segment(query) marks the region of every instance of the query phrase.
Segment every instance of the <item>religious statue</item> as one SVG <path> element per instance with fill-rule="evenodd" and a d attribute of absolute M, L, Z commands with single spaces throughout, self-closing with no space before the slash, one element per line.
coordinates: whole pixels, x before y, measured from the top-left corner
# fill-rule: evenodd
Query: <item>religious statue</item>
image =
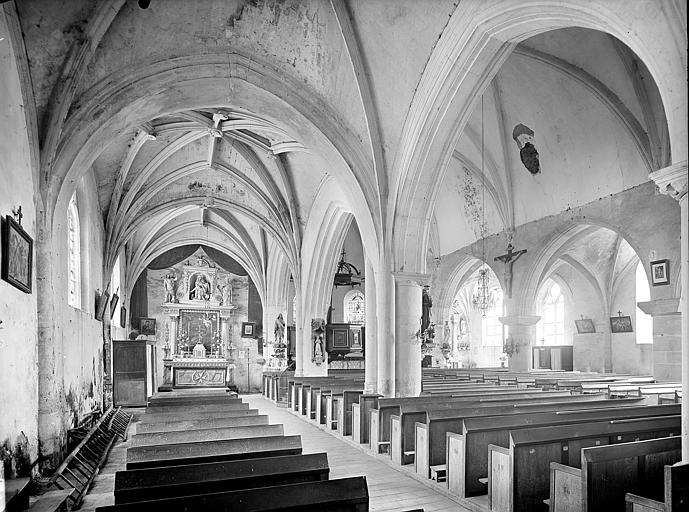
<path fill-rule="evenodd" d="M 204 255 L 200 254 L 196 256 L 196 266 L 200 267 L 205 266 L 210 266 L 210 264 Z"/>
<path fill-rule="evenodd" d="M 432 300 L 429 291 L 429 286 L 427 285 L 423 287 L 422 294 L 422 311 L 421 332 L 423 333 L 429 326 L 431 322 L 431 316 Z"/>
<path fill-rule="evenodd" d="M 200 275 L 196 280 L 196 282 L 192 291 L 193 296 L 192 298 L 196 300 L 209 300 L 210 296 L 210 284 L 205 277 L 206 276 Z"/>
<path fill-rule="evenodd" d="M 324 355 L 323 344 L 325 333 L 325 320 L 321 318 L 316 318 L 311 321 L 313 347 L 313 357 L 311 361 L 319 365 L 324 361 Z"/>
<path fill-rule="evenodd" d="M 443 334 L 443 343 L 446 344 L 450 345 L 451 343 L 451 328 L 449 324 L 449 321 L 445 321 L 444 325 Z"/>
<path fill-rule="evenodd" d="M 165 298 L 164 302 L 167 303 L 176 302 L 175 288 L 175 284 L 177 280 L 177 277 L 174 273 L 170 272 L 163 278 L 164 289 L 165 293 Z"/>
<path fill-rule="evenodd" d="M 534 131 L 522 124 L 515 125 L 512 135 L 520 150 L 520 159 L 527 170 L 533 175 L 540 173 L 540 168 L 539 155 L 534 143 Z"/>
<path fill-rule="evenodd" d="M 218 286 L 218 291 L 220 292 L 221 298 L 220 304 L 223 306 L 228 306 L 232 304 L 232 287 L 230 282 L 228 278 L 226 281 L 224 286 Z"/>
<path fill-rule="evenodd" d="M 512 298 L 512 269 L 513 265 L 521 256 L 528 251 L 525 249 L 517 251 L 513 251 L 513 246 L 511 242 L 507 245 L 507 253 L 503 255 L 495 257 L 493 261 L 502 261 L 505 265 L 504 275 L 506 290 L 506 298 Z"/>
<path fill-rule="evenodd" d="M 282 313 L 279 313 L 275 321 L 274 328 L 275 344 L 283 344 L 284 342 L 285 322 Z"/>

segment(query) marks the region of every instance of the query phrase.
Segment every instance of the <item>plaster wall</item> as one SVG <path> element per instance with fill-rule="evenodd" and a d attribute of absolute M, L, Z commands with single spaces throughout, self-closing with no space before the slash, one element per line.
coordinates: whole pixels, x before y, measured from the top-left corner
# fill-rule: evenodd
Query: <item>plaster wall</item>
<path fill-rule="evenodd" d="M 56 340 L 62 347 L 63 364 L 64 414 L 62 418 L 65 429 L 74 428 L 87 413 L 103 407 L 103 324 L 95 318 L 95 291 L 105 289 L 102 278 L 104 235 L 104 230 L 93 172 L 89 170 L 76 186 L 76 192 L 80 223 L 81 245 L 81 308 L 76 308 L 68 304 L 67 290 L 68 262 L 68 226 L 66 209 L 58 209 L 53 239 L 56 248 L 54 260 L 57 272 L 55 307 L 59 324 L 55 332 Z"/>
<path fill-rule="evenodd" d="M 27 294 L 0 279 L 0 461 L 4 467 L 5 478 L 17 476 L 28 476 L 38 453 L 38 380 L 36 268 L 34 262 L 32 274 L 32 294 Z M 11 210 L 21 205 L 24 216 L 22 226 L 35 241 L 36 238 L 36 206 L 34 200 L 34 183 L 30 160 L 30 146 L 23 109 L 20 82 L 4 14 L 0 8 L 0 97 L 0 216 L 11 215 Z"/>

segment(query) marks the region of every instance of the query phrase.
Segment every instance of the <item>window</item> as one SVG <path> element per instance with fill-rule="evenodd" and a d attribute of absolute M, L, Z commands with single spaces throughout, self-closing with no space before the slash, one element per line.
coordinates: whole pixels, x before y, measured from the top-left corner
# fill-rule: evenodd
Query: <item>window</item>
<path fill-rule="evenodd" d="M 297 299 L 296 294 L 292 302 L 292 325 L 296 325 L 297 321 Z"/>
<path fill-rule="evenodd" d="M 73 194 L 68 207 L 68 304 L 76 308 L 81 308 L 81 242 L 79 216 L 75 194 Z"/>
<path fill-rule="evenodd" d="M 637 344 L 648 344 L 653 343 L 653 321 L 651 316 L 643 312 L 637 305 L 636 308 L 636 340 Z M 650 300 L 650 289 L 642 262 L 640 261 L 637 266 L 636 271 L 636 302 L 644 302 Z"/>
<path fill-rule="evenodd" d="M 364 296 L 359 290 L 352 290 L 345 295 L 343 303 L 344 307 L 344 323 L 361 324 L 365 324 L 365 301 Z"/>
<path fill-rule="evenodd" d="M 482 342 L 483 346 L 503 346 L 503 324 L 499 321 L 499 317 L 504 316 L 503 307 L 503 294 L 501 288 L 492 288 L 489 293 L 489 301 L 490 307 L 486 312 L 486 316 L 481 318 L 482 326 Z"/>
<path fill-rule="evenodd" d="M 543 300 L 542 311 L 542 331 L 546 344 L 555 345 L 559 345 L 564 344 L 565 336 L 564 303 L 564 297 L 560 287 L 557 283 L 553 283 L 547 291 Z"/>

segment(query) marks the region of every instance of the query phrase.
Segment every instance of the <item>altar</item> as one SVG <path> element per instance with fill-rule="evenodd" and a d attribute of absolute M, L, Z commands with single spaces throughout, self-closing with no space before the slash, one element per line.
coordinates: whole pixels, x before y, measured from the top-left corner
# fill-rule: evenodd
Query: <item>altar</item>
<path fill-rule="evenodd" d="M 165 299 L 162 308 L 167 320 L 167 333 L 163 363 L 164 369 L 162 390 L 177 388 L 224 387 L 231 384 L 231 371 L 234 367 L 230 322 L 235 307 L 232 303 L 232 284 L 229 279 L 221 280 L 218 267 L 213 266 L 205 257 L 199 256 L 193 264 L 183 265 L 181 278 L 171 272 L 164 277 Z"/>

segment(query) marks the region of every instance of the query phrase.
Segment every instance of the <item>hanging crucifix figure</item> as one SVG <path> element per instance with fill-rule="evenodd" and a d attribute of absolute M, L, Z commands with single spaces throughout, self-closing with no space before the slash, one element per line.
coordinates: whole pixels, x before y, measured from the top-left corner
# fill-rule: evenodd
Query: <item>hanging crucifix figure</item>
<path fill-rule="evenodd" d="M 512 267 L 515 261 L 523 254 L 528 251 L 525 249 L 517 251 L 513 251 L 513 246 L 511 242 L 507 245 L 507 253 L 503 255 L 494 258 L 494 261 L 502 261 L 505 265 L 504 275 L 506 288 L 506 298 L 512 298 Z"/>

